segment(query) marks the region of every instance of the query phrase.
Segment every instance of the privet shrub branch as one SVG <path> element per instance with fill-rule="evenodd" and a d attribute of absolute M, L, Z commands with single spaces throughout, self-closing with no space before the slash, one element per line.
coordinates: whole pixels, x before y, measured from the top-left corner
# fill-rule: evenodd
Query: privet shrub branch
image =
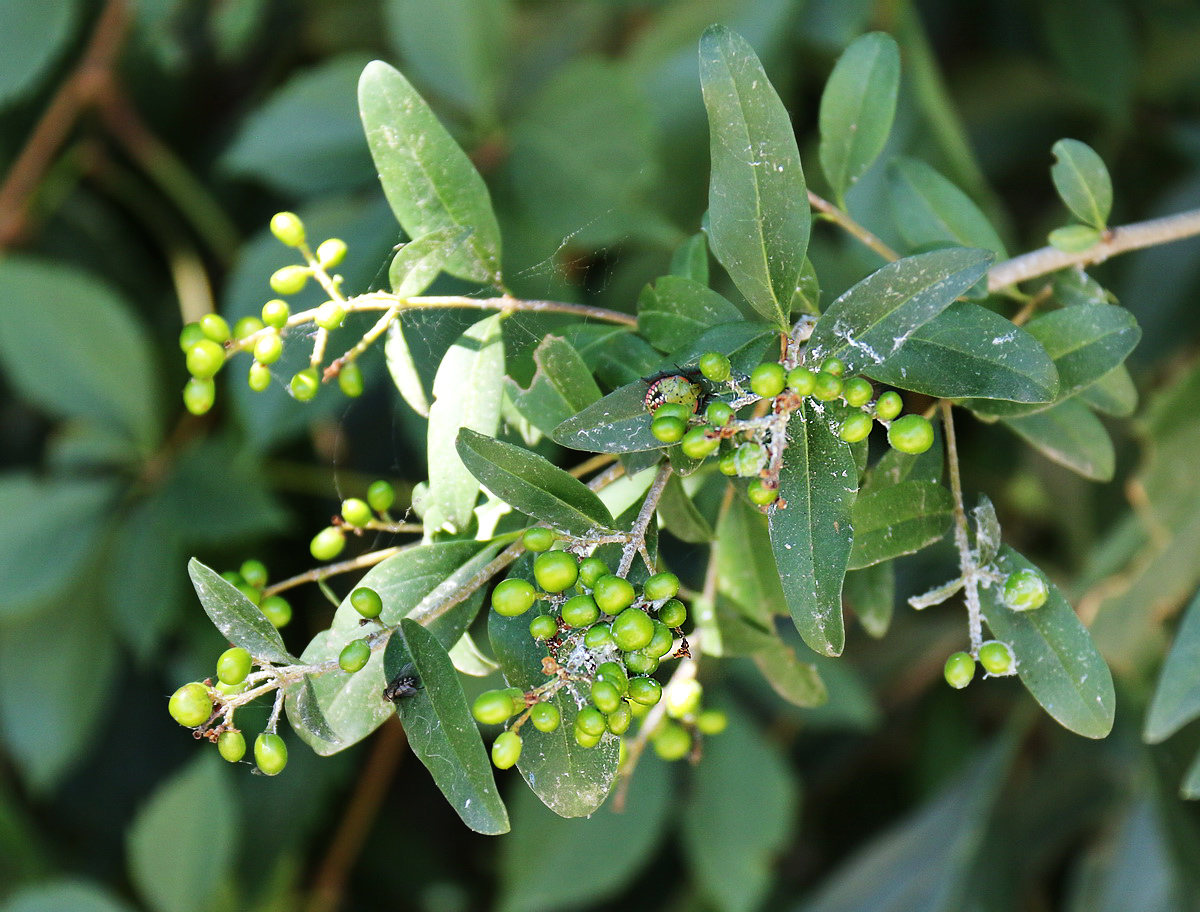
<path fill-rule="evenodd" d="M 288 763 L 281 718 L 319 755 L 352 746 L 398 712 L 413 749 L 464 822 L 479 833 L 504 833 L 510 824 L 491 769 L 516 767 L 544 803 L 562 816 L 589 815 L 615 791 L 619 803 L 647 745 L 665 759 L 703 760 L 705 738 L 719 738 L 727 717 L 706 704 L 699 666 L 722 656 L 749 656 L 782 697 L 805 707 L 825 700 L 825 685 L 776 627 L 783 610 L 813 652 L 837 657 L 844 646 L 843 592 L 849 585 L 866 631 L 883 637 L 892 612 L 892 561 L 952 536 L 959 562 L 946 585 L 909 600 L 914 610 L 957 598 L 967 611 L 960 649 L 945 659 L 945 681 L 956 689 L 991 676 L 1017 675 L 1035 700 L 1064 727 L 1092 739 L 1108 734 L 1116 711 L 1112 676 L 1072 606 L 1039 569 L 1007 545 L 988 497 L 966 498 L 960 479 L 954 423 L 963 414 L 1002 424 L 1039 452 L 1095 481 L 1112 477 L 1113 447 L 1096 413 L 1128 417 L 1136 397 L 1123 363 L 1140 338 L 1137 324 L 1082 268 L 1112 254 L 1194 233 L 1194 218 L 1109 229 L 1112 190 L 1104 163 L 1087 145 L 1067 138 L 1055 144 L 1051 178 L 1073 221 L 1051 232 L 1049 249 L 1010 259 L 989 221 L 962 192 L 920 160 L 892 163 L 906 249 L 895 252 L 845 212 L 845 193 L 884 150 L 895 108 L 901 64 L 892 38 L 875 32 L 852 42 L 833 71 L 821 100 L 819 161 L 834 200 L 809 193 L 790 119 L 748 43 L 716 25 L 700 41 L 700 81 L 710 126 L 709 210 L 701 231 L 677 248 L 670 274 L 651 279 L 638 300 L 637 317 L 579 304 L 514 298 L 503 283 L 500 230 L 481 176 L 402 74 L 378 61 L 365 68 L 358 88 L 362 121 L 387 199 L 408 238 L 389 265 L 391 292 L 351 293 L 335 270 L 351 251 L 337 238 L 312 246 L 299 217 L 280 212 L 270 228 L 301 260 L 269 277 L 275 297 L 232 329 L 215 313 L 185 327 L 181 341 L 191 376 L 183 400 L 196 415 L 213 407 L 219 370 L 246 370 L 252 390 L 308 401 L 328 382 L 353 398 L 364 390 L 359 355 L 380 343 L 401 396 L 428 420 L 429 479 L 413 495 L 417 524 L 394 514 L 395 491 L 381 480 L 311 540 L 320 569 L 272 585 L 258 560 L 222 575 L 193 559 L 189 570 L 203 608 L 232 646 L 218 658 L 215 679 L 185 684 L 170 698 L 170 714 L 234 763 L 251 751 L 258 772 L 275 776 Z M 806 250 L 814 220 L 832 222 L 887 262 L 827 305 Z M 445 354 L 427 403 L 398 316 L 407 309 L 489 310 Z M 306 581 L 319 584 L 338 606 L 332 625 L 295 657 L 277 632 L 292 616 L 282 591 Z M 577 318 L 538 343 L 528 388 L 506 375 L 505 321 L 523 311 Z M 660 524 L 685 541 L 714 544 L 702 589 L 687 590 L 657 555 Z M 570 471 L 500 436 L 507 426 L 531 446 L 544 437 L 581 455 Z M 418 540 L 338 561 L 368 531 L 421 536 Z M 273 700 L 268 722 L 249 747 L 237 710 L 258 699 Z M 478 297 L 422 297 L 440 272 L 480 285 Z M 467 701 L 458 676 L 490 674 L 498 666 L 508 686 Z M 317 308 L 293 313 L 286 299 L 316 281 L 328 299 Z M 595 376 L 597 351 L 618 351 L 607 367 L 626 381 L 605 392 Z M 710 287 L 710 252 L 741 296 L 732 300 Z M 697 511 L 693 497 L 718 487 L 716 529 Z M 290 347 L 306 351 L 306 367 L 281 377 L 281 355 Z M 490 659 L 466 631 L 487 610 Z M 375 316 L 361 336 L 344 325 L 354 313 Z M 331 587 L 365 570 L 338 598 Z"/>

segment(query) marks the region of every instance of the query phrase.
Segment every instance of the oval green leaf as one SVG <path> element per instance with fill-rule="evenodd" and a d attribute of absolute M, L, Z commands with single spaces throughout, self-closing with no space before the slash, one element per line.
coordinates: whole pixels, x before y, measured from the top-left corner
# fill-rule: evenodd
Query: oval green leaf
<path fill-rule="evenodd" d="M 990 250 L 1002 259 L 1008 255 L 993 225 L 967 194 L 925 162 L 911 158 L 900 158 L 888 164 L 887 187 L 897 229 L 910 248 L 926 248 L 949 245 Z"/>
<path fill-rule="evenodd" d="M 1112 205 L 1112 185 L 1108 171 L 1101 157 L 1088 144 L 1072 139 L 1061 139 L 1051 148 L 1056 160 L 1051 169 L 1051 176 L 1059 196 L 1075 216 L 1088 225 L 1099 230 L 1105 230 Z"/>
<path fill-rule="evenodd" d="M 953 501 L 949 492 L 939 484 L 915 481 L 907 481 L 867 494 L 862 494 L 856 499 L 851 513 L 854 531 L 854 540 L 848 569 L 857 570 L 923 549 L 943 538 L 953 522 Z"/>
<path fill-rule="evenodd" d="M 1200 592 L 1185 610 L 1172 646 L 1161 671 L 1145 723 L 1143 736 L 1145 741 L 1152 744 L 1161 742 L 1200 715 L 1200 627 Z"/>
<path fill-rule="evenodd" d="M 256 606 L 239 589 L 194 557 L 188 563 L 189 575 L 203 608 L 213 623 L 229 642 L 247 649 L 255 657 L 282 664 L 292 663 L 296 661 L 287 650 L 277 630 Z"/>
<path fill-rule="evenodd" d="M 505 377 L 505 392 L 518 412 L 539 430 L 548 435 L 552 434 L 557 426 L 601 398 L 601 391 L 582 357 L 576 348 L 562 337 L 548 334 L 538 345 L 533 354 L 535 371 L 527 389 L 523 388 L 510 377 Z"/>
<path fill-rule="evenodd" d="M 638 331 L 660 351 L 671 352 L 693 341 L 711 327 L 744 319 L 738 308 L 721 295 L 702 284 L 691 279 L 673 275 L 661 277 L 638 298 Z"/>
<path fill-rule="evenodd" d="M 1115 454 L 1111 438 L 1101 421 L 1078 399 L 1068 399 L 1046 410 L 1030 415 L 1001 419 L 1002 422 L 1045 456 L 1087 478 L 1097 481 L 1107 481 L 1112 478 L 1115 464 Z"/>

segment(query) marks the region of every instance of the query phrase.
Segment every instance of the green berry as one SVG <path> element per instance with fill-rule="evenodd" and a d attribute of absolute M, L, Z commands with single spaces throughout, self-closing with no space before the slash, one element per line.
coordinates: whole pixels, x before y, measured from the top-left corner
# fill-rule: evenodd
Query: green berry
<path fill-rule="evenodd" d="M 963 689 L 971 682 L 975 673 L 975 662 L 967 652 L 959 651 L 948 657 L 944 665 L 944 677 L 948 684 L 956 689 Z"/>
<path fill-rule="evenodd" d="M 195 727 L 206 723 L 212 714 L 213 706 L 208 689 L 201 683 L 189 683 L 179 688 L 170 698 L 168 709 L 171 716 L 181 725 L 187 727 Z"/>
<path fill-rule="evenodd" d="M 529 719 L 534 728 L 543 732 L 553 732 L 559 727 L 561 720 L 560 710 L 551 702 L 540 702 L 531 707 Z"/>
<path fill-rule="evenodd" d="M 239 762 L 244 756 L 246 752 L 246 743 L 243 734 L 239 731 L 224 731 L 218 736 L 217 743 L 218 752 L 222 758 L 231 763 Z"/>
<path fill-rule="evenodd" d="M 660 659 L 670 652 L 674 643 L 674 636 L 669 628 L 660 621 L 654 621 L 654 631 L 651 641 L 641 650 L 648 656 L 655 659 Z"/>
<path fill-rule="evenodd" d="M 246 581 L 238 571 L 225 571 L 220 574 L 222 579 L 234 586 L 242 586 Z"/>
<path fill-rule="evenodd" d="M 296 265 L 288 265 L 276 270 L 271 276 L 269 282 L 270 286 L 275 293 L 282 295 L 291 295 L 296 294 L 303 290 L 311 273 L 307 267 Z"/>
<path fill-rule="evenodd" d="M 188 412 L 198 416 L 207 413 L 212 407 L 215 401 L 215 383 L 210 379 L 203 379 L 192 377 L 185 386 L 183 392 L 183 401 Z"/>
<path fill-rule="evenodd" d="M 499 734 L 493 743 L 491 751 L 492 764 L 498 769 L 508 769 L 514 766 L 520 758 L 522 743 L 522 739 L 516 732 L 506 731 Z"/>
<path fill-rule="evenodd" d="M 274 776 L 280 773 L 285 768 L 288 758 L 288 753 L 286 745 L 282 738 L 276 734 L 263 732 L 256 738 L 254 746 L 254 753 L 256 765 L 261 772 L 268 776 Z"/>
<path fill-rule="evenodd" d="M 342 670 L 348 673 L 354 673 L 365 667 L 371 657 L 371 648 L 364 639 L 358 639 L 347 644 L 340 652 L 338 662 Z"/>
<path fill-rule="evenodd" d="M 320 327 L 328 331 L 332 331 L 340 327 L 345 320 L 346 312 L 341 302 L 331 300 L 323 303 L 317 308 L 314 317 L 314 322 Z"/>
<path fill-rule="evenodd" d="M 349 498 L 343 501 L 341 508 L 341 514 L 343 518 L 349 525 L 357 527 L 365 527 L 373 520 L 374 515 L 369 505 L 363 500 L 356 498 Z"/>
<path fill-rule="evenodd" d="M 879 396 L 875 405 L 875 413 L 878 418 L 885 421 L 889 421 L 897 417 L 903 409 L 903 400 L 900 394 L 894 391 L 887 391 Z"/>
<path fill-rule="evenodd" d="M 589 595 L 577 595 L 567 600 L 561 610 L 561 617 L 568 626 L 577 628 L 590 626 L 598 620 L 600 611 L 593 597 Z"/>
<path fill-rule="evenodd" d="M 205 338 L 196 343 L 186 354 L 186 365 L 190 374 L 199 379 L 209 379 L 219 372 L 225 361 L 225 350 L 222 345 L 210 339 Z"/>
<path fill-rule="evenodd" d="M 218 679 L 223 683 L 229 685 L 235 685 L 243 683 L 252 669 L 252 658 L 248 650 L 241 647 L 232 647 L 224 652 L 218 659 L 216 669 Z"/>
<path fill-rule="evenodd" d="M 841 395 L 843 385 L 841 378 L 829 372 L 821 371 L 815 376 L 813 385 L 812 396 L 820 401 L 832 401 Z"/>
<path fill-rule="evenodd" d="M 547 615 L 538 615 L 531 620 L 529 627 L 530 634 L 534 639 L 547 640 L 553 638 L 558 633 L 558 624 L 554 617 Z"/>
<path fill-rule="evenodd" d="M 565 551 L 548 551 L 537 556 L 533 563 L 533 573 L 538 584 L 545 592 L 552 593 L 562 592 L 574 585 L 578 578 L 578 560 L 571 554 Z"/>
<path fill-rule="evenodd" d="M 668 417 L 677 418 L 684 422 L 688 422 L 694 413 L 694 410 L 682 403 L 676 402 L 668 402 L 663 404 L 653 411 L 653 417 L 655 419 Z"/>
<path fill-rule="evenodd" d="M 653 674 L 660 665 L 660 660 L 650 655 L 644 650 L 623 653 L 623 660 L 629 672 L 636 675 L 646 675 Z"/>
<path fill-rule="evenodd" d="M 577 725 L 574 729 L 574 736 L 577 744 L 585 748 L 591 748 L 596 746 L 602 738 L 602 734 L 593 735 L 581 730 Z"/>
<path fill-rule="evenodd" d="M 283 347 L 281 338 L 277 332 L 264 333 L 255 343 L 253 352 L 256 361 L 264 365 L 268 365 L 277 362 L 282 354 Z"/>
<path fill-rule="evenodd" d="M 348 249 L 346 243 L 340 239 L 332 238 L 324 241 L 316 248 L 316 257 L 321 266 L 326 269 L 334 268 L 343 261 Z"/>
<path fill-rule="evenodd" d="M 246 316 L 239 319 L 235 325 L 233 331 L 233 337 L 239 341 L 244 340 L 265 328 L 265 324 L 257 316 Z"/>
<path fill-rule="evenodd" d="M 290 316 L 290 308 L 286 301 L 279 299 L 272 299 L 262 306 L 261 317 L 265 325 L 278 329 L 285 327 Z"/>
<path fill-rule="evenodd" d="M 734 413 L 733 409 L 728 403 L 719 400 L 711 402 L 706 408 L 705 413 L 705 420 L 711 425 L 715 427 L 722 427 L 728 424 L 732 418 Z"/>
<path fill-rule="evenodd" d="M 1015 672 L 1014 657 L 1010 647 L 1004 642 L 995 640 L 984 643 L 979 650 L 979 662 L 989 674 L 999 676 L 1009 675 Z"/>
<path fill-rule="evenodd" d="M 807 367 L 798 366 L 787 373 L 787 386 L 798 395 L 806 396 L 812 393 L 815 383 L 815 373 Z"/>
<path fill-rule="evenodd" d="M 865 439 L 869 436 L 874 426 L 874 421 L 870 416 L 861 411 L 851 411 L 843 421 L 839 429 L 838 436 L 847 443 L 855 443 Z"/>
<path fill-rule="evenodd" d="M 289 602 L 283 597 L 278 595 L 273 595 L 262 599 L 259 605 L 259 609 L 273 626 L 278 629 L 286 626 L 292 618 L 292 609 Z"/>
<path fill-rule="evenodd" d="M 504 692 L 508 695 L 513 707 L 513 714 L 523 712 L 526 708 L 526 697 L 525 693 L 521 688 L 515 687 L 508 687 Z"/>
<path fill-rule="evenodd" d="M 873 388 L 870 382 L 862 377 L 853 377 L 846 381 L 843 387 L 842 395 L 848 405 L 854 408 L 858 408 L 870 401 L 873 395 Z"/>
<path fill-rule="evenodd" d="M 631 608 L 624 609 L 614 620 L 611 627 L 614 640 L 618 648 L 626 652 L 632 652 L 641 649 L 651 642 L 654 632 L 654 623 L 645 612 L 638 608 Z"/>
<path fill-rule="evenodd" d="M 367 500 L 372 509 L 381 514 L 386 512 L 393 504 L 395 500 L 395 490 L 389 482 L 382 480 L 376 480 L 368 487 Z"/>
<path fill-rule="evenodd" d="M 591 700 L 600 711 L 606 714 L 613 712 L 620 705 L 622 697 L 619 689 L 612 683 L 603 679 L 598 679 L 593 682 L 590 691 Z"/>
<path fill-rule="evenodd" d="M 676 443 L 682 439 L 687 430 L 687 425 L 684 421 L 674 417 L 653 418 L 650 429 L 652 435 L 661 442 L 669 444 Z"/>
<path fill-rule="evenodd" d="M 824 360 L 819 367 L 821 371 L 840 377 L 844 375 L 845 369 L 844 362 L 835 357 L 829 357 Z"/>
<path fill-rule="evenodd" d="M 734 454 L 734 463 L 737 475 L 741 477 L 755 477 L 765 468 L 768 460 L 768 454 L 765 447 L 761 444 L 753 441 L 746 441 L 737 448 Z"/>
<path fill-rule="evenodd" d="M 271 379 L 271 373 L 267 366 L 256 361 L 252 363 L 248 373 L 248 385 L 253 392 L 263 392 L 269 387 Z"/>
<path fill-rule="evenodd" d="M 674 761 L 682 759 L 690 752 L 692 746 L 691 737 L 687 730 L 682 726 L 674 722 L 665 722 L 657 729 L 652 737 L 652 744 L 656 754 L 662 759 L 668 761 Z"/>
<path fill-rule="evenodd" d="M 699 709 L 703 693 L 703 686 L 693 678 L 675 680 L 665 692 L 665 705 L 668 716 L 677 719 L 682 719 L 694 714 Z"/>
<path fill-rule="evenodd" d="M 609 567 L 602 559 L 595 557 L 588 557 L 579 564 L 579 582 L 587 588 L 592 588 L 601 577 L 609 575 L 610 571 Z"/>
<path fill-rule="evenodd" d="M 766 362 L 756 366 L 750 374 L 750 388 L 757 395 L 764 398 L 771 398 L 780 394 L 784 389 L 786 382 L 786 372 L 781 364 L 773 362 Z"/>
<path fill-rule="evenodd" d="M 492 592 L 492 607 L 499 615 L 507 617 L 515 617 L 523 614 L 531 608 L 536 598 L 535 588 L 528 581 L 514 577 L 500 582 Z"/>
<path fill-rule="evenodd" d="M 614 645 L 610 627 L 604 624 L 597 624 L 588 629 L 585 634 L 583 640 L 584 645 L 589 649 L 594 650 L 600 650 Z"/>
<path fill-rule="evenodd" d="M 718 462 L 718 469 L 721 474 L 728 476 L 735 476 L 738 474 L 737 470 L 736 455 L 735 451 L 729 450 L 722 454 Z"/>
<path fill-rule="evenodd" d="M 259 589 L 263 588 L 267 584 L 269 576 L 267 568 L 263 562 L 256 559 L 247 559 L 242 564 L 240 568 L 240 574 L 245 582 Z"/>
<path fill-rule="evenodd" d="M 181 330 L 179 336 L 179 344 L 180 348 L 185 354 L 197 343 L 206 337 L 198 322 L 191 322 L 184 325 Z"/>
<path fill-rule="evenodd" d="M 665 599 L 672 599 L 678 594 L 680 583 L 678 577 L 672 572 L 661 572 L 648 578 L 643 585 L 643 593 L 646 599 L 653 601 L 659 601 Z"/>
<path fill-rule="evenodd" d="M 316 534 L 310 542 L 310 551 L 313 557 L 320 561 L 328 561 L 337 557 L 342 551 L 345 545 L 345 535 L 342 529 L 334 526 L 328 526 Z"/>
<path fill-rule="evenodd" d="M 1024 568 L 1009 575 L 1005 581 L 1002 596 L 1003 604 L 1015 611 L 1030 611 L 1040 607 L 1047 601 L 1049 590 L 1045 581 L 1037 570 L 1030 568 Z"/>
<path fill-rule="evenodd" d="M 615 616 L 632 604 L 636 596 L 633 586 L 624 578 L 610 574 L 597 579 L 593 586 L 593 596 L 600 609 L 606 614 Z M 614 627 L 614 636 L 616 631 Z"/>
<path fill-rule="evenodd" d="M 376 590 L 363 586 L 354 589 L 350 594 L 350 602 L 352 606 L 362 617 L 370 619 L 379 617 L 383 608 L 382 599 Z"/>
<path fill-rule="evenodd" d="M 472 714 L 477 721 L 483 724 L 496 725 L 501 724 L 515 714 L 512 696 L 507 690 L 501 689 L 487 690 L 478 695 L 472 704 Z"/>
<path fill-rule="evenodd" d="M 201 317 L 198 324 L 204 336 L 208 339 L 218 344 L 223 344 L 231 338 L 230 328 L 226 320 L 217 313 L 208 313 Z"/>
<path fill-rule="evenodd" d="M 275 213 L 270 222 L 270 229 L 272 233 L 280 242 L 290 247 L 297 247 L 305 242 L 305 230 L 301 219 L 294 213 L 287 211 Z"/>
<path fill-rule="evenodd" d="M 607 729 L 606 721 L 602 712 L 593 706 L 587 706 L 580 710 L 575 719 L 575 727 L 586 734 L 598 736 L 603 734 Z"/>
<path fill-rule="evenodd" d="M 731 365 L 728 357 L 719 352 L 711 351 L 703 354 L 699 359 L 698 365 L 701 373 L 707 380 L 714 382 L 723 382 L 728 380 L 731 374 Z"/>
<path fill-rule="evenodd" d="M 337 375 L 339 387 L 342 393 L 349 398 L 356 398 L 362 395 L 364 388 L 364 382 L 361 369 L 357 361 L 351 360 L 343 363 Z"/>
<path fill-rule="evenodd" d="M 747 495 L 751 502 L 760 506 L 768 506 L 774 503 L 778 498 L 778 489 L 770 486 L 760 478 L 754 478 L 749 483 L 747 489 Z"/>
<path fill-rule="evenodd" d="M 716 451 L 720 445 L 720 438 L 715 436 L 709 436 L 710 428 L 703 426 L 693 428 L 686 432 L 680 442 L 683 454 L 689 458 L 697 460 L 703 460 Z"/>
<path fill-rule="evenodd" d="M 295 374 L 289 384 L 289 391 L 296 400 L 303 402 L 311 401 L 317 394 L 320 384 L 320 378 L 315 368 L 310 367 Z"/>
<path fill-rule="evenodd" d="M 728 724 L 728 717 L 724 711 L 717 709 L 708 709 L 698 713 L 695 722 L 697 728 L 703 735 L 717 735 L 723 732 Z"/>
<path fill-rule="evenodd" d="M 660 621 L 669 628 L 678 628 L 686 621 L 687 613 L 686 608 L 682 602 L 673 598 L 660 607 L 658 616 Z"/>
<path fill-rule="evenodd" d="M 623 695 L 628 691 L 629 681 L 625 668 L 617 662 L 608 661 L 600 664 L 596 670 L 596 678 L 608 681 L 616 686 L 619 692 Z"/>
<path fill-rule="evenodd" d="M 548 551 L 553 545 L 556 539 L 556 535 L 551 529 L 543 527 L 534 527 L 525 531 L 522 538 L 522 542 L 527 550 L 536 553 Z"/>
<path fill-rule="evenodd" d="M 909 414 L 892 422 L 888 429 L 888 441 L 891 446 L 902 453 L 917 455 L 925 452 L 933 445 L 934 433 L 931 423 L 921 415 Z"/>
<path fill-rule="evenodd" d="M 627 703 L 621 703 L 613 710 L 606 714 L 606 723 L 607 729 L 615 735 L 620 735 L 625 733 L 629 728 L 633 719 L 633 712 Z"/>

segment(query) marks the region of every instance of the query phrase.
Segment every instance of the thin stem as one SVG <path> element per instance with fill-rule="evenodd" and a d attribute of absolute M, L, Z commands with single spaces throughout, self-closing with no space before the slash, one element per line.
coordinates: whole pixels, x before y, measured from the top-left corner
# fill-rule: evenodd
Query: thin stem
<path fill-rule="evenodd" d="M 455 606 L 464 601 L 491 578 L 515 561 L 525 552 L 525 545 L 519 540 L 509 546 L 496 557 L 459 586 L 456 591 L 443 600 L 423 610 L 418 606 L 408 616 L 418 623 L 427 626 L 442 616 Z"/>
<path fill-rule="evenodd" d="M 304 584 L 317 582 L 333 576 L 373 566 L 402 551 L 413 545 L 391 547 L 360 555 L 352 559 L 314 569 L 266 587 L 262 592 L 264 598 Z"/>
<path fill-rule="evenodd" d="M 899 260 L 900 255 L 874 234 L 857 222 L 843 210 L 809 190 L 808 197 L 811 206 L 887 261 Z"/>
<path fill-rule="evenodd" d="M 386 310 L 396 306 L 402 309 L 428 309 L 459 308 L 513 312 L 565 313 L 634 327 L 638 324 L 635 316 L 599 307 L 565 302 L 519 299 L 507 296 L 488 298 L 476 298 L 461 296 L 421 296 L 405 298 L 382 292 L 375 292 L 353 298 L 348 301 L 347 310 Z"/>
<path fill-rule="evenodd" d="M 673 471 L 669 461 L 663 461 L 647 493 L 634 525 L 630 531 L 630 537 L 623 549 L 617 576 L 626 577 L 631 569 L 634 556 L 641 551 L 650 571 L 654 570 L 648 557 L 644 552 L 644 538 L 650 523 L 654 517 L 658 502 Z"/>
<path fill-rule="evenodd" d="M 941 399 L 942 416 L 945 434 L 947 459 L 952 496 L 954 503 L 955 542 L 959 555 L 960 571 L 969 618 L 969 632 L 971 644 L 971 655 L 977 659 L 982 640 L 982 611 L 978 590 L 981 576 L 975 552 L 971 548 L 963 495 L 955 431 L 953 423 L 951 402 Z"/>

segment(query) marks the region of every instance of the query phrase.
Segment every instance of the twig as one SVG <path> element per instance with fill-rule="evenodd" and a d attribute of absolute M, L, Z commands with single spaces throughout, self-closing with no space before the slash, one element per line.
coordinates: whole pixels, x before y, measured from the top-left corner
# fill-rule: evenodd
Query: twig
<path fill-rule="evenodd" d="M 641 551 L 648 565 L 652 563 L 644 552 L 644 538 L 649 525 L 653 520 L 658 503 L 672 472 L 670 462 L 665 460 L 660 466 L 655 478 L 647 492 L 645 499 L 634 524 L 630 531 L 630 537 L 623 549 L 617 575 L 621 577 L 627 576 L 632 566 L 635 555 Z M 653 572 L 653 566 L 647 567 Z"/>
<path fill-rule="evenodd" d="M 317 582 L 335 575 L 373 566 L 413 545 L 391 547 L 364 554 L 352 559 L 320 567 L 281 581 L 265 588 L 262 593 L 264 598 L 306 583 Z"/>
<path fill-rule="evenodd" d="M 809 190 L 808 197 L 811 206 L 887 261 L 896 261 L 901 256 L 875 235 L 853 219 L 843 210 Z"/>
<path fill-rule="evenodd" d="M 448 308 L 553 313 L 561 313 L 602 320 L 632 327 L 637 325 L 637 318 L 629 314 L 593 306 L 566 302 L 519 299 L 507 296 L 488 298 L 476 298 L 461 296 L 421 296 L 405 298 L 382 292 L 377 292 L 351 298 L 348 302 L 347 311 L 387 310 L 393 307 L 404 309 L 431 309 Z"/>
<path fill-rule="evenodd" d="M 952 417 L 952 407 L 949 401 L 942 399 L 941 404 L 951 491 L 954 503 L 955 542 L 959 555 L 960 571 L 968 614 L 971 655 L 977 659 L 982 640 L 982 612 L 978 590 L 980 574 L 975 552 L 971 548 L 963 495 L 955 432 Z"/>

